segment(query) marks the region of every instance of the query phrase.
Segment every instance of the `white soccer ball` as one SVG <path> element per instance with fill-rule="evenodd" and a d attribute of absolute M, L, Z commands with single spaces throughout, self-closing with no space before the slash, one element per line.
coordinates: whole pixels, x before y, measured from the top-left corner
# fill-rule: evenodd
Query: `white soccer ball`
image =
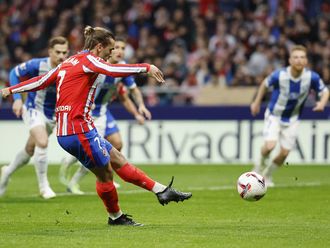
<path fill-rule="evenodd" d="M 265 185 L 265 181 L 264 177 L 255 172 L 246 172 L 241 175 L 238 179 L 237 184 L 237 189 L 239 194 L 244 200 L 251 201 L 257 201 L 261 199 L 266 193 L 267 189 L 267 186 Z"/>

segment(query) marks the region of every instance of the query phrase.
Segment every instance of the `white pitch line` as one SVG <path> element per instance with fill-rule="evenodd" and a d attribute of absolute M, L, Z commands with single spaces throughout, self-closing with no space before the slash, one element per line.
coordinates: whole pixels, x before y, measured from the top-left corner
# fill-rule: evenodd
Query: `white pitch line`
<path fill-rule="evenodd" d="M 305 183 L 287 184 L 275 184 L 277 185 L 273 188 L 282 188 L 299 187 L 312 187 L 324 185 L 328 185 L 323 183 L 317 182 L 308 182 L 310 183 Z M 187 188 L 190 190 L 197 191 L 209 190 L 210 191 L 216 191 L 225 190 L 234 189 L 237 187 L 233 185 L 222 185 L 224 186 L 220 186 L 202 187 L 191 187 Z"/>
<path fill-rule="evenodd" d="M 212 191 L 231 190 L 236 189 L 236 185 L 222 185 L 220 186 L 200 187 L 189 187 L 188 186 L 187 191 Z M 302 183 L 298 183 L 298 182 L 294 184 L 276 184 L 275 190 L 277 188 L 284 188 L 303 187 L 312 187 L 326 185 L 330 185 L 327 183 L 314 182 Z M 126 195 L 132 194 L 134 194 L 149 193 L 145 190 L 140 189 L 134 190 L 120 190 L 119 188 L 118 193 L 121 194 L 128 194 Z M 72 193 L 64 192 L 60 192 L 55 194 L 58 196 L 79 196 L 81 195 L 73 195 Z M 28 195 L 20 197 L 20 198 L 39 197 L 39 195 L 34 194 L 32 195 Z M 86 196 L 96 195 L 96 192 L 85 192 L 85 193 L 86 194 L 80 196 Z"/>

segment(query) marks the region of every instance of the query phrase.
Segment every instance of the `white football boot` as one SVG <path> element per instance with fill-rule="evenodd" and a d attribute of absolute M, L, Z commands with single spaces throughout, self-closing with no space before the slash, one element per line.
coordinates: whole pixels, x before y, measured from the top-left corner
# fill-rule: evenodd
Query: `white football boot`
<path fill-rule="evenodd" d="M 77 195 L 81 195 L 85 194 L 84 192 L 80 190 L 79 184 L 70 185 L 70 183 L 67 188 L 67 192 Z"/>
<path fill-rule="evenodd" d="M 42 189 L 40 189 L 40 196 L 45 199 L 49 199 L 54 198 L 56 197 L 56 193 L 48 186 Z"/>
<path fill-rule="evenodd" d="M 264 176 L 265 180 L 265 186 L 266 184 L 267 188 L 271 188 L 275 187 L 275 185 L 272 179 L 272 177 L 268 177 Z"/>

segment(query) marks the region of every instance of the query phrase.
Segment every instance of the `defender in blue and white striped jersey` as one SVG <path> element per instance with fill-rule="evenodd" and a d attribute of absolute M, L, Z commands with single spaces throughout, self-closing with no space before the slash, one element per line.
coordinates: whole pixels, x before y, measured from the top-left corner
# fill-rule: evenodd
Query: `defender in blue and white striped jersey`
<path fill-rule="evenodd" d="M 263 133 L 265 142 L 261 149 L 261 157 L 260 162 L 255 165 L 255 171 L 260 172 L 266 167 L 262 172 L 265 177 L 267 186 L 273 187 L 272 176 L 273 172 L 283 164 L 289 153 L 294 147 L 298 131 L 299 119 L 306 100 L 311 90 L 315 91 L 319 95 L 320 99 L 316 104 L 312 111 L 323 111 L 328 101 L 329 95 L 329 91 L 318 74 L 306 68 L 307 62 L 307 51 L 305 47 L 300 45 L 296 45 L 291 49 L 289 61 L 290 66 L 275 71 L 263 81 L 258 90 L 257 96 L 251 105 L 251 112 L 253 116 L 259 113 L 262 99 L 268 89 L 272 91 L 271 98 L 265 112 L 264 127 Z M 280 153 L 266 166 L 270 154 L 276 146 L 278 141 L 280 144 Z"/>
<path fill-rule="evenodd" d="M 49 185 L 47 174 L 48 161 L 47 156 L 48 137 L 52 132 L 55 126 L 55 119 L 56 85 L 54 84 L 42 90 L 28 93 L 24 105 L 20 94 L 14 94 L 13 112 L 18 117 L 22 116 L 24 122 L 29 129 L 30 133 L 25 148 L 18 152 L 14 160 L 7 166 L 1 167 L 0 188 L 0 196 L 4 194 L 10 177 L 17 169 L 28 163 L 28 162 L 34 154 L 34 162 L 39 186 L 40 194 L 43 198 L 47 199 L 55 197 L 56 195 Z M 11 70 L 9 79 L 11 86 L 16 85 L 23 81 L 33 77 L 45 74 L 65 60 L 68 55 L 68 42 L 66 38 L 60 36 L 50 39 L 48 46 L 49 57 L 32 59 L 15 67 Z"/>

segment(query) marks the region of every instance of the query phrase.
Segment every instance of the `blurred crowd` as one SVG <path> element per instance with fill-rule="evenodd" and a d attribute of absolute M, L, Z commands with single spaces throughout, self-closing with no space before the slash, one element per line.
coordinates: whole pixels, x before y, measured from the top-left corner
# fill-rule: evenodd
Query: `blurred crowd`
<path fill-rule="evenodd" d="M 240 86 L 254 86 L 259 84 L 265 76 L 275 69 L 287 65 L 288 51 L 293 44 L 302 44 L 308 47 L 310 67 L 321 75 L 326 83 L 330 83 L 330 0 L 179 0 L 17 0 L 9 1 L 1 0 L 0 5 L 0 77 L 3 86 L 8 80 L 8 72 L 14 66 L 33 57 L 47 56 L 47 41 L 51 36 L 62 35 L 69 39 L 71 55 L 83 48 L 83 30 L 86 25 L 108 27 L 118 36 L 124 36 L 127 40 L 126 59 L 128 63 L 144 62 L 153 63 L 164 71 L 166 84 L 159 87 L 152 79 L 141 76 L 136 77 L 138 85 L 142 87 L 148 105 L 185 104 L 192 104 L 202 87 L 209 84 L 231 87 Z"/>

